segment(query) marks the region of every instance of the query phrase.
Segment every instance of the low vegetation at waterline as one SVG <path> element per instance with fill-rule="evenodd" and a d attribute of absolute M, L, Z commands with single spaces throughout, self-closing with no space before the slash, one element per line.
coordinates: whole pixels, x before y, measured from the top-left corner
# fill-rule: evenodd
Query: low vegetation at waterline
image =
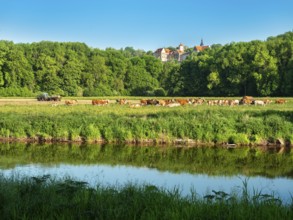
<path fill-rule="evenodd" d="M 284 204 L 277 198 L 273 195 L 263 194 L 260 192 L 249 193 L 247 189 L 248 182 L 244 180 L 242 190 L 229 194 L 225 192 L 212 190 L 212 192 L 204 196 L 200 196 L 193 190 L 189 196 L 182 197 L 178 189 L 167 191 L 152 185 L 137 186 L 133 184 L 122 186 L 101 187 L 99 184 L 94 188 L 88 186 L 86 182 L 81 182 L 70 179 L 56 180 L 45 174 L 45 176 L 26 178 L 6 178 L 0 175 L 0 213 L 2 219 L 293 219 L 293 204 Z"/>
<path fill-rule="evenodd" d="M 28 139 L 40 141 L 68 141 L 91 142 L 119 142 L 140 143 L 144 142 L 157 143 L 232 144 L 246 145 L 250 144 L 263 145 L 270 144 L 292 145 L 293 141 L 293 103 L 289 98 L 287 103 L 282 105 L 272 103 L 266 106 L 215 106 L 201 105 L 195 106 L 191 105 L 174 108 L 161 107 L 157 106 L 145 106 L 141 108 L 131 108 L 127 105 L 110 104 L 106 106 L 95 106 L 87 104 L 81 104 L 69 106 L 65 105 L 52 106 L 51 104 L 33 105 L 7 105 L 1 106 L 0 113 L 0 137 L 3 139 Z"/>

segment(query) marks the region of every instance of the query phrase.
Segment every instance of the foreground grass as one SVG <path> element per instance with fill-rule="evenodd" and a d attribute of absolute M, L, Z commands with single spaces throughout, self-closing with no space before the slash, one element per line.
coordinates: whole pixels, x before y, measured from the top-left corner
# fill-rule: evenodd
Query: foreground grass
<path fill-rule="evenodd" d="M 256 144 L 265 145 L 269 143 L 274 144 L 292 145 L 293 141 L 293 102 L 290 99 L 286 104 L 282 105 L 272 104 L 265 106 L 237 106 L 233 107 L 225 106 L 187 106 L 172 108 L 153 106 L 147 106 L 136 109 L 111 103 L 109 106 L 94 106 L 87 104 L 82 104 L 71 106 L 67 106 L 63 104 L 54 107 L 49 104 L 45 105 L 9 105 L 1 106 L 0 113 L 0 138 L 32 139 L 42 141 L 64 141 L 99 142 L 128 142 L 137 143 L 141 142 L 164 143 L 172 143 L 177 142 L 201 144 L 237 144 L 241 145 Z"/>
<path fill-rule="evenodd" d="M 248 194 L 246 181 L 240 194 L 230 194 L 220 191 L 212 191 L 212 193 L 203 197 L 198 196 L 195 192 L 191 192 L 190 196 L 186 197 L 181 197 L 180 192 L 176 189 L 170 192 L 151 185 L 138 186 L 130 184 L 125 186 L 115 187 L 100 187 L 98 184 L 95 189 L 88 187 L 86 182 L 81 182 L 70 179 L 60 180 L 55 180 L 47 176 L 20 179 L 14 178 L 5 178 L 0 175 L 0 211 L 1 219 L 293 219 L 293 204 L 283 205 L 280 200 L 272 195 L 265 195 L 256 192 L 252 195 Z"/>

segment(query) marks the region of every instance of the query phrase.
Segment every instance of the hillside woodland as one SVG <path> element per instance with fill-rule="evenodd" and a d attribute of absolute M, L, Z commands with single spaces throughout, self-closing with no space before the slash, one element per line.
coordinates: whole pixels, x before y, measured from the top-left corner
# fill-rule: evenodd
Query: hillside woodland
<path fill-rule="evenodd" d="M 202 52 L 193 52 L 187 59 L 180 63 L 176 61 L 162 62 L 153 56 L 151 51 L 136 50 L 131 47 L 127 47 L 119 50 L 110 48 L 104 50 L 88 47 L 85 43 L 73 42 L 53 42 L 45 41 L 34 43 L 14 43 L 10 41 L 0 41 L 0 96 L 34 96 L 41 92 L 47 92 L 51 94 L 58 94 L 64 96 L 112 96 L 122 95 L 145 96 L 238 96 L 246 95 L 259 96 L 293 96 L 293 31 L 269 38 L 264 41 L 239 42 L 222 45 L 214 45 Z"/>

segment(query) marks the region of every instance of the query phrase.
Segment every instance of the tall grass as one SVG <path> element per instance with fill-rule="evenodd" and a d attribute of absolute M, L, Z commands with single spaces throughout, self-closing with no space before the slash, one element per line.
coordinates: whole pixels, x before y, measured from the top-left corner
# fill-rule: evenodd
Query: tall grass
<path fill-rule="evenodd" d="M 94 188 L 88 186 L 86 182 L 76 181 L 72 179 L 55 180 L 49 176 L 44 176 L 18 179 L 16 178 L 5 178 L 0 175 L 0 213 L 2 219 L 114 219 L 205 219 L 293 219 L 293 214 L 292 203 L 288 205 L 283 205 L 280 200 L 272 195 L 264 195 L 260 193 L 255 193 L 251 195 L 247 192 L 247 185 L 243 186 L 242 194 L 238 194 L 234 193 L 230 194 L 220 191 L 215 191 L 203 197 L 198 196 L 195 191 L 191 191 L 190 196 L 182 197 L 178 189 L 168 191 L 152 185 L 147 185 L 139 186 L 132 184 L 121 186 L 102 187 L 98 185 Z"/>
<path fill-rule="evenodd" d="M 237 144 L 241 145 L 254 144 L 265 144 L 269 143 L 274 144 L 279 143 L 288 145 L 292 144 L 293 125 L 293 112 L 290 108 L 291 102 L 282 106 L 274 104 L 270 106 L 261 107 L 253 106 L 238 106 L 234 107 L 220 106 L 193 106 L 179 107 L 175 109 L 171 108 L 152 106 L 148 106 L 137 109 L 132 109 L 127 106 L 121 106 L 114 104 L 107 106 L 78 105 L 74 106 L 68 106 L 62 105 L 55 107 L 49 105 L 19 106 L 8 105 L 0 108 L 0 138 L 11 138 L 24 139 L 28 138 L 41 141 L 72 141 L 95 142 L 134 142 L 173 143 L 177 142 L 186 143 L 186 142 L 212 144 Z"/>

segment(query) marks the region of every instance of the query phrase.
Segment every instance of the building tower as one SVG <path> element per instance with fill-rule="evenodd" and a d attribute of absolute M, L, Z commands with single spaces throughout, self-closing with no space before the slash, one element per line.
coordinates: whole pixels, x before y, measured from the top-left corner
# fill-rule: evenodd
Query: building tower
<path fill-rule="evenodd" d="M 179 46 L 179 51 L 185 52 L 184 51 L 184 46 L 181 42 Z"/>
<path fill-rule="evenodd" d="M 201 39 L 201 41 L 200 46 L 204 46 L 203 39 Z"/>

